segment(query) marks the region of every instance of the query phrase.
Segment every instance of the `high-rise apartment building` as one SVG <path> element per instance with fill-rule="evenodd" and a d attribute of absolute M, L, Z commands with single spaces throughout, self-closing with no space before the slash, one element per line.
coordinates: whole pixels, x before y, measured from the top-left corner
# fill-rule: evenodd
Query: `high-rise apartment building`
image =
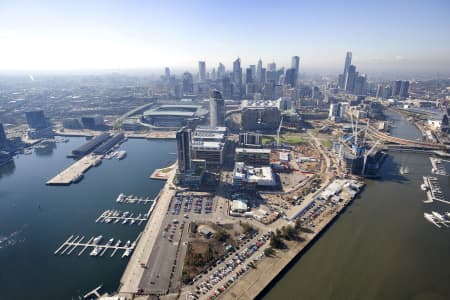
<path fill-rule="evenodd" d="M 211 93 L 210 98 L 210 127 L 213 128 L 220 127 L 224 126 L 225 116 L 225 111 L 224 100 L 221 93 L 217 90 L 213 90 Z"/>
<path fill-rule="evenodd" d="M 199 80 L 200 82 L 204 82 L 206 79 L 206 65 L 205 61 L 200 61 L 198 62 L 199 74 Z"/>
<path fill-rule="evenodd" d="M 178 173 L 183 174 L 187 172 L 191 169 L 191 129 L 183 127 L 176 133 L 177 147 L 178 169 Z"/>

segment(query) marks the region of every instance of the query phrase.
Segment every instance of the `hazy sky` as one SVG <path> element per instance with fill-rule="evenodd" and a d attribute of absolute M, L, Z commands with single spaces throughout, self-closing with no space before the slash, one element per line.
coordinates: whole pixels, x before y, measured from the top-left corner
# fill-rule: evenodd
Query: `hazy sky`
<path fill-rule="evenodd" d="M 0 70 L 19 69 L 29 70 L 42 69 L 150 68 L 196 68 L 198 60 L 206 60 L 208 70 L 220 61 L 229 68 L 233 59 L 240 55 L 244 66 L 256 63 L 260 56 L 265 63 L 275 60 L 279 65 L 288 65 L 292 55 L 300 55 L 302 69 L 342 69 L 346 50 L 353 51 L 353 62 L 361 69 L 381 70 L 400 69 L 450 70 L 450 1 L 415 0 L 403 1 L 253 1 L 248 0 L 234 1 L 197 0 L 175 1 L 112 1 L 81 0 L 75 1 L 40 1 L 0 0 Z"/>

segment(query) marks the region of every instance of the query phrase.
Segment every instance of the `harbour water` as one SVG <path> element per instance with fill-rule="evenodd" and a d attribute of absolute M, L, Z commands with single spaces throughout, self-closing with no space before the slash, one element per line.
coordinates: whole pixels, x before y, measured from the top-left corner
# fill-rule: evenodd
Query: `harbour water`
<path fill-rule="evenodd" d="M 450 248 L 449 229 L 445 228 L 439 229 L 425 220 L 422 213 L 434 210 L 440 212 L 450 211 L 450 206 L 443 203 L 424 204 L 427 195 L 419 189 L 423 175 L 431 175 L 431 165 L 427 155 L 421 154 L 391 152 L 382 167 L 379 180 L 368 180 L 365 190 L 305 254 L 301 255 L 297 260 L 261 297 L 265 299 L 346 299 L 422 299 L 427 300 L 450 299 L 450 286 L 448 282 L 450 278 Z M 392 113 L 388 113 L 388 119 L 394 122 L 391 135 L 415 140 L 421 135 L 412 123 Z M 440 185 L 446 197 L 450 199 L 449 177 L 439 176 Z M 400 175 L 399 170 L 401 165 L 409 167 L 409 174 Z"/>
<path fill-rule="evenodd" d="M 112 258 L 108 256 L 93 258 L 85 254 L 79 257 L 75 254 L 58 256 L 52 254 L 71 234 L 91 236 L 102 235 L 106 239 L 134 240 L 145 226 L 95 223 L 96 218 L 106 209 L 116 209 L 138 213 L 146 213 L 151 204 L 117 204 L 115 200 L 120 192 L 146 197 L 155 197 L 165 182 L 147 179 L 149 175 L 156 168 L 162 167 L 174 160 L 174 155 L 167 155 L 175 150 L 175 141 L 129 140 L 121 146 L 128 154 L 124 160 L 103 160 L 102 164 L 89 170 L 79 183 L 68 186 L 46 186 L 45 182 L 74 161 L 65 157 L 73 149 L 84 142 L 84 138 L 71 138 L 69 142 L 52 145 L 45 149 L 38 149 L 31 155 L 22 155 L 11 164 L 0 167 L 0 299 L 47 299 L 56 300 L 77 298 L 103 282 L 105 291 L 113 291 L 117 289 L 120 278 L 128 261 L 120 259 L 120 254 Z"/>

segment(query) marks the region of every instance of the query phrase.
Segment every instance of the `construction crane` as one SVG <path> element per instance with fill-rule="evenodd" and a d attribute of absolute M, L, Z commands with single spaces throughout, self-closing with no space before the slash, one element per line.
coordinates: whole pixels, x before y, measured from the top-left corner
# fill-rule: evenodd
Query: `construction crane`
<path fill-rule="evenodd" d="M 380 140 L 377 140 L 374 144 L 364 155 L 363 167 L 362 170 L 361 175 L 364 176 L 366 167 L 367 159 L 367 158 L 372 152 L 380 142 Z"/>

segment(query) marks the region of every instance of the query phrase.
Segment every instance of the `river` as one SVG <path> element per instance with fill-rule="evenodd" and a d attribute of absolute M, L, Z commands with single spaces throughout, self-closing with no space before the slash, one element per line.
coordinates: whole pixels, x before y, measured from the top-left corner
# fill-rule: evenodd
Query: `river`
<path fill-rule="evenodd" d="M 425 220 L 422 213 L 433 210 L 441 212 L 450 211 L 450 207 L 443 203 L 424 204 L 425 194 L 419 187 L 422 182 L 422 176 L 431 174 L 431 165 L 427 155 L 421 154 L 391 152 L 380 170 L 381 180 L 367 180 L 367 185 L 364 191 L 324 234 L 302 255 L 282 275 L 261 297 L 266 300 L 285 299 L 349 300 L 354 299 L 416 299 L 431 300 L 450 299 L 450 248 L 449 229 L 436 227 Z M 391 135 L 414 140 L 421 137 L 420 132 L 409 122 L 395 113 L 387 112 L 387 117 L 394 125 Z M 448 199 L 450 193 L 449 178 L 440 176 L 441 188 Z M 409 167 L 409 174 L 399 175 L 399 169 L 401 165 Z"/>
<path fill-rule="evenodd" d="M 154 169 L 165 166 L 168 162 L 177 159 L 172 155 L 167 154 L 175 151 L 175 141 L 167 141 L 129 140 L 120 147 L 128 152 L 124 160 L 104 160 L 100 166 L 93 168 L 87 172 L 80 183 L 69 186 L 46 186 L 45 182 L 74 161 L 65 157 L 69 152 L 84 142 L 85 138 L 70 138 L 69 143 L 59 143 L 45 149 L 35 150 L 32 155 L 22 155 L 11 163 L 0 167 L 0 299 L 40 299 L 57 300 L 77 298 L 103 282 L 105 291 L 113 291 L 117 289 L 120 279 L 128 260 L 120 258 L 119 251 L 112 259 L 108 255 L 96 258 L 89 257 L 88 252 L 79 257 L 76 250 L 69 256 L 52 254 L 71 234 L 91 236 L 102 235 L 108 239 L 134 240 L 145 225 L 98 224 L 93 221 L 105 210 L 114 208 L 137 213 L 148 211 L 149 205 L 139 204 L 116 204 L 115 199 L 120 192 L 133 195 L 155 197 L 165 182 L 152 180 L 148 177 Z"/>

